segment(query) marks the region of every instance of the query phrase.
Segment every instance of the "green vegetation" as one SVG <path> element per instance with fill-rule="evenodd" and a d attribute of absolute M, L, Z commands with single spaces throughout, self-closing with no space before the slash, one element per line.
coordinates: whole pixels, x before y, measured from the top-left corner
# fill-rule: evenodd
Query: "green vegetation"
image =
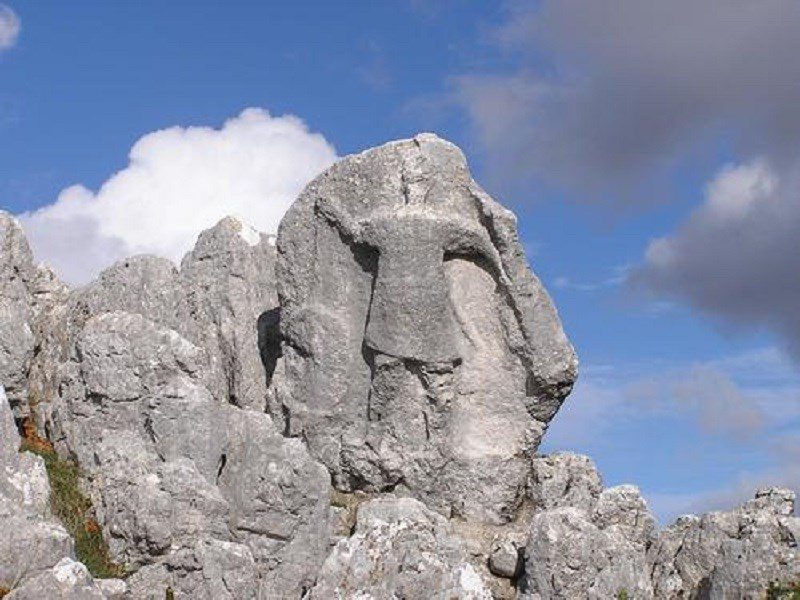
<path fill-rule="evenodd" d="M 767 590 L 766 595 L 767 600 L 800 600 L 800 582 L 797 582 L 789 584 L 780 584 L 776 582 L 771 582 Z"/>
<path fill-rule="evenodd" d="M 622 588 L 624 589 L 619 590 L 616 597 L 616 600 L 629 600 L 629 594 L 627 590 L 627 589 Z"/>
<path fill-rule="evenodd" d="M 33 452 L 44 459 L 51 489 L 51 502 L 52 510 L 75 540 L 75 549 L 78 560 L 84 563 L 92 575 L 99 578 L 118 578 L 126 575 L 126 570 L 112 561 L 109 555 L 109 549 L 102 536 L 101 529 L 92 515 L 92 504 L 79 487 L 80 473 L 78 466 L 72 462 L 60 459 L 53 447 L 48 441 L 39 437 L 33 424 L 28 422 L 24 427 L 24 438 L 20 450 Z"/>

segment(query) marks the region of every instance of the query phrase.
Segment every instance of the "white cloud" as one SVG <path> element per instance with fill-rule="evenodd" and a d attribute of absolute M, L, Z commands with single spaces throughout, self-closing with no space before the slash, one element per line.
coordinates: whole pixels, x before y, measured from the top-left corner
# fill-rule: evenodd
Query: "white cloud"
<path fill-rule="evenodd" d="M 50 264 L 69 283 L 84 283 L 114 261 L 132 254 L 151 253 L 179 261 L 201 231 L 228 214 L 240 216 L 260 230 L 274 233 L 284 213 L 306 183 L 336 159 L 335 149 L 322 135 L 310 132 L 301 119 L 290 115 L 274 117 L 262 109 L 248 108 L 218 129 L 207 127 L 174 127 L 149 133 L 137 141 L 130 151 L 128 166 L 108 179 L 96 193 L 79 184 L 64 189 L 54 203 L 20 216 L 37 258 Z"/>
<path fill-rule="evenodd" d="M 4 4 L 0 4 L 0 50 L 8 49 L 15 45 L 21 29 L 21 23 L 19 18 L 13 10 L 8 6 Z"/>

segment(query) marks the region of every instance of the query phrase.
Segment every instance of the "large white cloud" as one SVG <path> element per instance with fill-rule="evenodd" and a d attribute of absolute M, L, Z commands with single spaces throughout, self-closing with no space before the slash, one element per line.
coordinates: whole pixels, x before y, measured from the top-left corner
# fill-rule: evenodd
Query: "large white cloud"
<path fill-rule="evenodd" d="M 21 25 L 19 17 L 16 14 L 9 6 L 0 3 L 0 51 L 13 47 L 19 36 Z"/>
<path fill-rule="evenodd" d="M 174 127 L 149 133 L 136 142 L 130 152 L 128 166 L 108 179 L 96 193 L 79 184 L 64 189 L 53 204 L 20 216 L 37 258 L 51 265 L 69 283 L 84 283 L 112 262 L 129 254 L 154 253 L 178 261 L 193 244 L 198 233 L 228 214 L 238 215 L 262 231 L 275 232 L 285 211 L 307 182 L 336 159 L 335 149 L 322 135 L 310 132 L 301 119 L 290 115 L 274 117 L 263 109 L 249 108 L 217 129 L 209 127 Z"/>

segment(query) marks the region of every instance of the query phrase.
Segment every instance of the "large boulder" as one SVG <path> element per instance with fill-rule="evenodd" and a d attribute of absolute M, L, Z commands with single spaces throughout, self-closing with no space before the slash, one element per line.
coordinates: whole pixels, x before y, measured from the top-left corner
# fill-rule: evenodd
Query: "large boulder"
<path fill-rule="evenodd" d="M 275 280 L 275 238 L 259 232 L 236 218 L 228 217 L 199 236 L 196 246 L 182 261 L 180 275 L 183 286 L 185 310 L 194 324 L 193 341 L 207 350 L 213 362 L 218 380 L 211 385 L 232 404 L 264 410 L 272 367 L 264 364 L 276 361 L 280 349 L 275 340 L 270 344 L 270 324 L 275 322 L 278 304 Z"/>
<path fill-rule="evenodd" d="M 270 410 L 289 436 L 303 436 L 312 454 L 327 465 L 339 490 L 405 490 L 441 512 L 495 522 L 511 520 L 523 499 L 531 455 L 576 377 L 576 359 L 548 295 L 528 267 L 518 237 L 514 215 L 491 199 L 471 178 L 463 155 L 456 146 L 429 134 L 385 145 L 343 160 L 309 184 L 281 222 L 278 237 L 278 291 L 281 308 L 280 327 L 283 337 L 282 388 Z"/>
<path fill-rule="evenodd" d="M 387 497 L 366 502 L 359 506 L 355 530 L 352 536 L 339 542 L 324 563 L 317 583 L 310 593 L 311 600 L 326 600 L 332 598 L 416 599 L 439 598 L 470 600 L 491 600 L 492 596 L 481 576 L 470 563 L 463 542 L 455 535 L 447 520 L 415 499 Z"/>
<path fill-rule="evenodd" d="M 623 592 L 630 598 L 653 598 L 653 589 L 646 554 L 655 537 L 655 521 L 637 487 L 625 485 L 604 489 L 600 475 L 590 458 L 576 454 L 565 452 L 534 458 L 529 492 L 534 508 L 527 544 L 524 551 L 524 573 L 520 580 L 520 597 L 527 600 L 583 598 L 615 598 Z"/>
<path fill-rule="evenodd" d="M 285 438 L 265 412 L 270 369 L 280 351 L 265 323 L 274 317 L 277 301 L 274 280 L 275 238 L 253 232 L 237 219 L 227 218 L 201 235 L 194 250 L 185 257 L 180 270 L 167 260 L 152 256 L 137 256 L 117 262 L 93 281 L 43 310 L 36 320 L 37 348 L 30 371 L 30 385 L 39 401 L 32 407 L 41 433 L 53 441 L 60 454 L 79 463 L 98 519 L 114 560 L 135 570 L 129 581 L 132 597 L 163 596 L 169 587 L 177 598 L 246 597 L 296 595 L 311 586 L 328 550 L 330 477 L 326 469 L 309 455 L 301 440 Z"/>

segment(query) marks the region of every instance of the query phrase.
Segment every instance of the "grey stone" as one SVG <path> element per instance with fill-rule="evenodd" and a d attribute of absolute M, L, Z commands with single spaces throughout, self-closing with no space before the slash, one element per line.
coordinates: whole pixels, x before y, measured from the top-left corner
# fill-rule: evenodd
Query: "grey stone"
<path fill-rule="evenodd" d="M 560 507 L 572 507 L 579 508 L 591 513 L 603 489 L 602 481 L 593 461 L 588 457 L 568 452 L 561 452 L 537 457 L 532 460 L 530 495 L 535 507 L 540 510 L 547 510 Z"/>
<path fill-rule="evenodd" d="M 492 574 L 505 578 L 512 579 L 518 576 L 522 568 L 520 550 L 512 540 L 506 539 L 502 539 L 495 542 L 492 547 L 488 563 L 489 569 Z"/>
<path fill-rule="evenodd" d="M 687 516 L 679 518 L 674 524 L 660 532 L 648 555 L 652 568 L 654 589 L 657 598 L 692 597 L 696 595 L 713 600 L 722 600 L 730 598 L 762 598 L 771 582 L 793 583 L 800 579 L 800 554 L 797 543 L 798 519 L 792 515 L 795 493 L 785 489 L 772 488 L 758 491 L 755 499 L 731 511 L 709 513 L 701 517 Z"/>
<path fill-rule="evenodd" d="M 531 600 L 548 600 L 582 598 L 599 599 L 615 598 L 623 590 L 632 598 L 651 598 L 653 592 L 644 550 L 635 540 L 629 540 L 621 531 L 611 528 L 603 530 L 592 522 L 588 514 L 579 508 L 561 507 L 539 513 L 534 516 L 525 559 L 525 576 L 520 597 Z"/>
<path fill-rule="evenodd" d="M 73 540 L 63 526 L 54 519 L 49 506 L 50 489 L 43 460 L 27 452 L 19 453 L 20 440 L 11 409 L 2 386 L 0 386 L 0 532 L 0 586 L 12 591 L 4 598 L 27 599 L 54 598 L 83 599 L 106 597 L 94 583 L 83 565 L 75 561 Z"/>
<path fill-rule="evenodd" d="M 57 598 L 63 600 L 104 600 L 108 597 L 104 593 L 102 588 L 95 583 L 85 566 L 81 563 L 65 557 L 50 569 L 26 580 L 5 596 L 5 600 L 40 600 L 44 598 Z"/>
<path fill-rule="evenodd" d="M 327 554 L 330 477 L 325 468 L 311 458 L 300 440 L 286 439 L 276 430 L 269 415 L 222 402 L 210 392 L 205 370 L 207 353 L 175 331 L 137 314 L 116 311 L 92 316 L 76 331 L 69 361 L 61 368 L 60 411 L 52 416 L 64 449 L 82 465 L 96 513 L 115 560 L 138 570 L 130 583 L 133 595 L 171 587 L 177 598 L 218 598 L 228 588 L 232 598 L 253 597 L 257 590 L 264 595 L 298 594 L 313 583 L 314 575 Z"/>
<path fill-rule="evenodd" d="M 310 593 L 310 599 L 351 598 L 426 600 L 430 598 L 489 600 L 491 595 L 484 581 L 468 560 L 468 555 L 461 542 L 452 532 L 446 519 L 428 509 L 418 501 L 408 498 L 382 498 L 362 503 L 358 510 L 355 534 L 339 542 L 325 561 L 316 584 Z"/>
<path fill-rule="evenodd" d="M 637 487 L 630 485 L 621 485 L 604 490 L 599 496 L 592 515 L 593 522 L 601 529 L 618 533 L 624 538 L 637 545 L 644 550 L 652 540 L 656 526 L 655 521 Z"/>
<path fill-rule="evenodd" d="M 546 292 L 526 264 L 513 215 L 490 198 L 471 180 L 463 154 L 454 146 L 432 135 L 421 135 L 346 158 L 310 183 L 283 219 L 279 230 L 277 272 L 283 352 L 280 388 L 270 409 L 288 435 L 304 437 L 312 454 L 327 465 L 338 489 L 376 492 L 402 488 L 440 511 L 493 522 L 510 521 L 522 502 L 531 453 L 575 380 L 577 362 Z"/>
<path fill-rule="evenodd" d="M 259 233 L 237 219 L 228 217 L 199 236 L 196 246 L 182 261 L 181 275 L 186 297 L 187 311 L 196 323 L 194 341 L 206 349 L 214 360 L 220 362 L 216 372 L 224 375 L 222 381 L 216 382 L 216 386 L 231 404 L 264 410 L 266 401 L 268 381 L 272 373 L 267 373 L 265 363 L 274 363 L 280 350 L 277 338 L 269 344 L 270 315 L 274 321 L 273 328 L 277 327 L 276 313 L 278 304 L 275 282 L 275 259 L 276 255 L 274 237 Z"/>
<path fill-rule="evenodd" d="M 0 210 L 0 380 L 13 407 L 27 401 L 27 376 L 33 354 L 34 340 L 31 324 L 33 314 L 29 289 L 29 283 L 35 276 L 35 270 L 30 249 L 19 222 L 6 212 Z"/>

